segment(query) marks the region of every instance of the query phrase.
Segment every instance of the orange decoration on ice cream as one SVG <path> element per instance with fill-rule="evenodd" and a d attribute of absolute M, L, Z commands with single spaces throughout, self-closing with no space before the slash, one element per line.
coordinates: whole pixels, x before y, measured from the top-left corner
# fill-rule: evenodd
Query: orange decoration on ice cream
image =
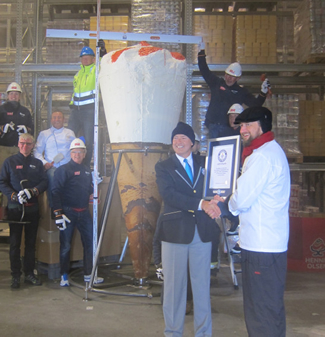
<path fill-rule="evenodd" d="M 131 47 L 127 47 L 129 48 L 125 48 L 117 51 L 113 53 L 111 57 L 112 63 L 116 62 L 120 55 L 127 50 L 131 49 Z"/>
<path fill-rule="evenodd" d="M 157 50 L 162 50 L 162 48 L 154 47 L 151 46 L 149 47 L 150 46 L 139 49 L 139 55 L 142 56 L 146 56 L 150 54 L 159 51 Z"/>
<path fill-rule="evenodd" d="M 162 48 L 152 46 L 143 40 L 140 44 L 142 46 L 141 47 L 138 52 L 139 56 L 147 56 L 158 51 L 163 50 Z M 123 49 L 116 51 L 111 55 L 111 59 L 112 63 L 116 62 L 122 53 L 135 47 L 128 47 Z M 170 52 L 170 55 L 175 59 L 183 61 L 185 58 L 183 55 L 177 52 Z"/>
<path fill-rule="evenodd" d="M 179 60 L 185 60 L 185 57 L 181 54 L 177 52 L 171 52 L 171 56 L 176 59 Z"/>

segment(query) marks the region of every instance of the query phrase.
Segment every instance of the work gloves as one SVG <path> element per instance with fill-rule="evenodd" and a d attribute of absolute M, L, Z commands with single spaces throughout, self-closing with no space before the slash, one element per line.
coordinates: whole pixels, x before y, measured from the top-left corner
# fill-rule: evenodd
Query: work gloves
<path fill-rule="evenodd" d="M 271 90 L 271 85 L 268 79 L 266 78 L 262 83 L 261 88 L 261 92 L 266 95 L 266 93 L 267 95 L 270 88 Z"/>
<path fill-rule="evenodd" d="M 156 275 L 158 279 L 159 280 L 163 281 L 164 279 L 163 271 L 161 262 L 160 264 L 156 265 Z"/>
<path fill-rule="evenodd" d="M 92 171 L 92 182 L 94 185 L 97 180 L 97 185 L 101 183 L 103 180 L 102 176 L 101 176 L 99 172 L 98 174 L 98 171 L 96 176 L 95 171 Z"/>
<path fill-rule="evenodd" d="M 28 131 L 26 126 L 24 125 L 17 125 L 17 128 L 13 122 L 11 122 L 2 126 L 2 131 L 5 135 L 6 134 L 11 131 L 15 131 L 17 132 L 19 136 L 24 133 L 27 133 Z"/>
<path fill-rule="evenodd" d="M 13 122 L 9 122 L 11 123 L 8 123 L 4 125 L 3 124 L 2 131 L 5 134 L 11 131 L 14 131 L 15 129 L 15 124 Z"/>
<path fill-rule="evenodd" d="M 99 39 L 98 41 L 98 45 L 100 48 L 100 57 L 102 57 L 107 53 L 104 40 L 103 39 Z"/>
<path fill-rule="evenodd" d="M 26 188 L 22 190 L 17 194 L 17 197 L 20 204 L 27 203 L 27 201 L 33 197 L 38 195 L 38 191 L 37 188 L 28 189 Z"/>
<path fill-rule="evenodd" d="M 18 202 L 18 196 L 16 192 L 13 192 L 11 195 L 11 201 Z"/>
<path fill-rule="evenodd" d="M 54 211 L 55 218 L 55 222 L 58 229 L 61 230 L 65 230 L 67 227 L 67 223 L 70 223 L 71 221 L 68 217 L 61 213 L 61 210 L 58 210 Z"/>
<path fill-rule="evenodd" d="M 28 131 L 27 132 L 27 127 L 24 125 L 17 125 L 17 130 L 16 130 L 19 135 L 24 134 L 22 133 L 27 133 Z"/>

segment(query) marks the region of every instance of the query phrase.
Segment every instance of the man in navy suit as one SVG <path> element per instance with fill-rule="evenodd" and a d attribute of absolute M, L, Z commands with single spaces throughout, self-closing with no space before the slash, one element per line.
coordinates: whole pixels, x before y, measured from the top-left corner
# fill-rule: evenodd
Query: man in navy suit
<path fill-rule="evenodd" d="M 158 220 L 158 230 L 157 237 L 162 243 L 162 265 L 164 273 L 164 291 L 163 308 L 165 323 L 165 337 L 183 336 L 186 303 L 187 271 L 189 267 L 193 293 L 194 311 L 194 328 L 196 337 L 203 337 L 212 336 L 212 330 L 210 296 L 210 274 L 211 252 L 211 241 L 219 238 L 220 230 L 214 219 L 220 217 L 220 211 L 216 205 L 202 199 L 204 179 L 204 158 L 197 155 L 192 154 L 192 147 L 195 141 L 194 129 L 180 121 L 172 133 L 172 144 L 175 154 L 166 160 L 155 165 L 158 188 L 164 202 L 164 209 Z"/>

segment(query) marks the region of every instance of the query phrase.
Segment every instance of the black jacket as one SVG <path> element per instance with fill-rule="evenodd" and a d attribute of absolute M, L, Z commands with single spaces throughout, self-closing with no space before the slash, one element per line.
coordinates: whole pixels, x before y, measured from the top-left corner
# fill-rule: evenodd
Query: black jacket
<path fill-rule="evenodd" d="M 255 106 L 263 106 L 267 95 L 260 94 L 256 97 L 250 93 L 246 88 L 239 86 L 237 82 L 233 85 L 231 87 L 227 86 L 224 79 L 213 74 L 208 67 L 205 54 L 198 57 L 198 66 L 203 77 L 210 89 L 211 93 L 211 100 L 207 111 L 205 123 L 208 128 L 210 123 L 229 126 L 229 123 L 227 113 L 230 107 L 235 103 L 248 105 L 248 107 Z"/>
<path fill-rule="evenodd" d="M 35 158 L 31 155 L 26 157 L 19 153 L 14 155 L 7 158 L 4 162 L 1 170 L 0 177 L 0 188 L 1 192 L 7 196 L 8 200 L 8 204 L 19 204 L 18 200 L 15 202 L 11 201 L 11 196 L 13 192 L 18 193 L 22 188 L 20 184 L 21 180 L 27 179 L 27 182 L 22 183 L 24 188 L 32 188 L 36 187 L 40 193 L 44 192 L 47 189 L 48 181 L 47 175 L 44 169 L 43 164 L 40 160 Z M 32 197 L 27 203 L 37 203 L 37 197 Z"/>
<path fill-rule="evenodd" d="M 197 225 L 199 235 L 203 242 L 210 242 L 217 236 L 219 237 L 220 230 L 214 219 L 212 219 L 203 211 L 198 211 L 198 207 L 203 195 L 204 181 L 204 158 L 193 154 L 194 177 L 192 185 L 183 166 L 179 161 L 175 154 L 169 158 L 155 165 L 158 188 L 164 202 L 164 209 L 158 220 L 157 229 L 158 232 L 156 238 L 161 241 L 176 243 L 189 244 L 194 237 L 195 225 Z"/>
<path fill-rule="evenodd" d="M 78 164 L 71 160 L 66 164 L 61 166 L 56 169 L 54 175 L 54 180 L 52 192 L 53 206 L 54 210 L 58 210 L 64 207 L 81 208 L 89 208 L 89 197 L 93 192 L 92 175 L 89 169 L 83 164 Z"/>
<path fill-rule="evenodd" d="M 26 126 L 29 133 L 33 135 L 34 127 L 31 114 L 29 110 L 18 102 L 14 101 L 15 102 L 8 101 L 0 106 L 0 127 L 2 127 L 8 123 L 13 122 L 15 126 L 15 130 L 10 130 L 6 133 L 0 133 L 0 145 L 5 146 L 17 146 L 18 142 L 18 133 L 16 130 L 18 125 L 22 125 Z"/>

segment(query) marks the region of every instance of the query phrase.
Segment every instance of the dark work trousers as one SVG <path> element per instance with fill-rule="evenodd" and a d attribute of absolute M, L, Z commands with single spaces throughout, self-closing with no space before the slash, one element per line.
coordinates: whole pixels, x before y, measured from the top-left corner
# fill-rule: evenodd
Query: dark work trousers
<path fill-rule="evenodd" d="M 212 264 L 214 262 L 218 262 L 218 258 L 219 244 L 220 239 L 219 238 L 220 236 L 219 233 L 217 237 L 213 239 L 212 244 L 211 256 L 211 260 Z"/>
<path fill-rule="evenodd" d="M 84 252 L 83 253 L 84 275 L 90 275 L 92 270 L 93 262 L 93 222 L 88 208 L 83 211 L 76 211 L 69 207 L 63 207 L 63 213 L 68 217 L 71 222 L 70 223 L 66 223 L 67 227 L 65 230 L 60 231 L 60 269 L 61 275 L 69 273 L 70 267 L 70 257 L 71 243 L 73 234 L 76 227 L 80 233 L 82 243 Z"/>
<path fill-rule="evenodd" d="M 9 224 L 10 230 L 10 253 L 11 275 L 18 278 L 21 274 L 21 246 L 22 232 L 24 227 L 25 243 L 25 247 L 23 263 L 23 270 L 25 275 L 29 275 L 34 274 L 35 264 L 35 249 L 39 218 L 38 205 L 36 205 L 29 207 L 25 206 L 25 215 L 22 221 L 29 221 L 29 224 Z M 8 208 L 8 219 L 18 221 L 20 221 L 22 212 L 22 206 L 14 208 Z"/>
<path fill-rule="evenodd" d="M 244 312 L 246 325 L 249 337 L 285 337 L 286 331 L 286 323 L 284 301 L 284 293 L 286 277 L 287 257 L 287 253 L 266 253 L 249 251 L 242 249 L 241 255 L 242 265 L 242 278 L 243 290 Z"/>
<path fill-rule="evenodd" d="M 77 138 L 79 134 L 85 137 L 85 143 L 87 150 L 86 156 L 83 162 L 86 166 L 90 167 L 90 163 L 92 158 L 94 141 L 94 107 L 92 104 L 90 107 L 76 108 L 73 111 L 72 109 L 68 124 L 68 128 L 74 131 Z"/>

